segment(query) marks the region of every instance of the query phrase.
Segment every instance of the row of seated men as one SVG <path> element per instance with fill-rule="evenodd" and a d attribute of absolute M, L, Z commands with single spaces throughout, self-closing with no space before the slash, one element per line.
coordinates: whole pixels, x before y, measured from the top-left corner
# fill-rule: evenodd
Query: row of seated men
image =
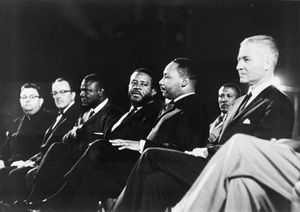
<path fill-rule="evenodd" d="M 300 171 L 293 169 L 286 172 L 293 172 L 293 178 L 287 177 L 283 178 L 291 182 L 284 188 L 285 196 L 275 189 L 281 186 L 282 179 L 277 178 L 279 186 L 263 188 L 264 195 L 254 193 L 252 198 L 241 200 L 247 193 L 238 188 L 228 186 L 229 182 L 227 178 L 223 180 L 224 174 L 239 168 L 246 172 L 252 167 L 247 165 L 252 161 L 248 159 L 241 165 L 241 157 L 255 157 L 255 151 L 236 156 L 235 152 L 230 154 L 238 158 L 229 162 L 228 156 L 223 157 L 224 152 L 228 154 L 236 145 L 229 149 L 222 146 L 235 134 L 242 133 L 256 137 L 235 137 L 231 139 L 268 139 L 273 141 L 260 140 L 266 147 L 270 144 L 284 146 L 291 143 L 296 149 L 298 142 L 291 140 L 276 140 L 282 138 L 291 138 L 294 117 L 292 105 L 288 97 L 271 84 L 272 79 L 279 55 L 275 40 L 269 36 L 261 35 L 245 39 L 240 46 L 237 68 L 241 82 L 249 85 L 248 94 L 233 100 L 240 95 L 236 86 L 223 86 L 219 91 L 219 102 L 222 113 L 211 126 L 209 135 L 208 115 L 204 103 L 195 96 L 195 88 L 199 72 L 191 60 L 184 58 L 178 58 L 172 61 L 165 67 L 162 78 L 159 82 L 162 95 L 170 101 L 161 111 L 153 99 L 156 92 L 154 88 L 155 79 L 148 69 L 137 69 L 131 76 L 128 88 L 128 94 L 131 104 L 130 110 L 124 114 L 110 103 L 105 93 L 105 83 L 101 76 L 93 74 L 83 78 L 80 89 L 81 105 L 86 108 L 79 116 L 75 124 L 67 124 L 67 111 L 74 107 L 74 93 L 68 81 L 60 79 L 53 83 L 52 92 L 56 105 L 62 112 L 55 120 L 49 116 L 49 122 L 54 122 L 46 132 L 41 149 L 34 150 L 16 138 L 23 132 L 20 127 L 35 119 L 35 115 L 30 115 L 32 102 L 37 102 L 40 106 L 43 101 L 37 89 L 22 87 L 20 101 L 25 114 L 21 119 L 17 120 L 17 130 L 10 137 L 11 156 L 5 167 L 0 170 L 1 198 L 9 202 L 20 200 L 13 205 L 16 210 L 27 211 L 31 209 L 62 211 L 95 211 L 99 200 L 103 202 L 110 197 L 117 198 L 115 205 L 107 210 L 116 211 L 162 211 L 175 205 L 174 211 L 199 211 L 202 207 L 204 211 L 239 211 L 274 208 L 279 211 L 290 206 L 292 190 L 299 177 Z M 227 187 L 238 190 L 233 198 L 226 198 Z M 55 130 L 62 124 L 66 124 L 66 130 L 54 138 Z M 248 177 L 252 180 L 259 176 L 249 172 Z M 219 198 L 214 197 L 216 190 L 221 189 Z M 27 147 L 21 153 L 17 151 L 22 145 Z M 216 175 L 216 179 L 210 183 L 210 175 Z M 257 187 L 269 184 L 264 182 L 258 182 Z M 38 126 L 46 125 L 44 117 Z M 252 151 L 250 147 L 245 146 L 244 152 Z M 261 170 L 265 177 L 272 173 Z M 269 201 L 259 201 L 263 197 L 269 197 Z M 26 197 L 26 186 L 30 191 L 30 195 Z M 32 158 L 28 159 L 31 153 L 38 153 Z M 282 168 L 278 163 L 279 170 L 286 170 L 287 166 Z M 277 204 L 279 198 L 286 204 Z M 246 203 L 236 210 L 240 202 Z M 297 164 L 292 167 L 300 167 L 298 157 Z M 279 194 L 268 196 L 268 192 Z M 239 146 L 250 142 L 240 142 Z M 295 154 L 288 146 L 290 153 Z M 231 102 L 230 110 L 226 113 Z M 209 188 L 202 188 L 203 184 Z M 22 194 L 20 188 L 25 189 Z"/>

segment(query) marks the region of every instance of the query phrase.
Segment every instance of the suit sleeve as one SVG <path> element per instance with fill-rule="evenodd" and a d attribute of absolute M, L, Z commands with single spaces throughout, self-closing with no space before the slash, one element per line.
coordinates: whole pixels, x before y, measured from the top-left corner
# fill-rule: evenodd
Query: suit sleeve
<path fill-rule="evenodd" d="M 191 150 L 197 147 L 205 147 L 206 145 L 209 129 L 209 124 L 207 112 L 206 107 L 202 104 L 198 100 L 196 104 L 194 100 L 184 106 L 181 110 L 180 114 L 178 114 L 166 122 L 158 134 L 157 139 L 153 140 L 147 140 L 144 149 L 151 147 L 159 147 L 178 150 L 180 151 Z"/>
<path fill-rule="evenodd" d="M 260 138 L 265 139 L 277 138 L 275 139 L 283 138 L 291 138 L 292 134 L 294 119 L 294 114 L 292 106 L 288 98 L 284 98 L 271 101 L 270 102 L 268 106 L 267 106 L 264 114 L 253 135 Z"/>

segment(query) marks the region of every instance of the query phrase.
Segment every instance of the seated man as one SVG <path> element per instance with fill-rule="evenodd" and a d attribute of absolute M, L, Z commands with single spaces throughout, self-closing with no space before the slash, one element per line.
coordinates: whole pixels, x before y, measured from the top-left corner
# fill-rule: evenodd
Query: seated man
<path fill-rule="evenodd" d="M 80 115 L 72 129 L 65 134 L 61 142 L 57 142 L 50 146 L 50 147 L 43 158 L 39 166 L 36 174 L 35 183 L 30 196 L 30 200 L 41 200 L 51 195 L 59 189 L 64 182 L 63 177 L 82 155 L 88 147 L 93 141 L 103 137 L 103 135 L 106 129 L 116 118 L 120 116 L 120 110 L 110 103 L 106 94 L 107 90 L 105 81 L 101 75 L 95 74 L 89 74 L 82 81 L 80 89 L 81 90 L 80 95 L 82 105 L 87 110 Z"/>
<path fill-rule="evenodd" d="M 188 192 L 183 198 L 172 210 L 172 212 L 185 212 L 201 211 L 205 212 L 212 211 L 276 211 L 280 212 L 285 211 L 291 211 L 292 201 L 300 202 L 299 188 L 300 170 L 300 142 L 295 140 L 285 139 L 274 140 L 269 141 L 242 134 L 237 134 L 232 137 L 216 154 L 211 160 Z M 298 198 L 294 188 L 296 182 L 298 189 Z"/>
<path fill-rule="evenodd" d="M 290 101 L 288 97 L 271 84 L 272 79 L 278 56 L 278 51 L 275 40 L 271 36 L 260 35 L 247 38 L 241 43 L 239 52 L 237 68 L 240 74 L 240 81 L 249 85 L 249 93 L 241 98 L 237 99 L 229 111 L 218 139 L 217 139 L 206 148 L 196 148 L 191 151 L 186 151 L 187 154 L 177 151 L 170 151 L 157 148 L 148 149 L 140 158 L 130 175 L 126 186 L 117 201 L 113 211 L 164 211 L 167 207 L 175 205 L 183 196 L 188 190 L 197 178 L 205 166 L 203 159 L 211 156 L 231 137 L 237 133 L 242 133 L 259 137 L 264 139 L 279 138 L 290 138 L 292 133 L 293 125 L 293 109 Z"/>
<path fill-rule="evenodd" d="M 221 113 L 210 125 L 209 136 L 208 141 L 209 139 L 209 143 L 214 143 L 218 138 L 220 134 L 228 111 L 230 107 L 234 102 L 236 99 L 240 97 L 241 93 L 240 88 L 236 85 L 231 83 L 227 83 L 223 85 L 222 85 L 218 92 L 218 102 Z"/>
<path fill-rule="evenodd" d="M 20 104 L 24 113 L 23 115 L 16 119 L 14 121 L 10 129 L 7 133 L 8 138 L 6 146 L 1 154 L 2 156 L 6 155 L 7 156 L 2 158 L 5 162 L 6 167 L 0 169 L 0 200 L 9 200 L 10 194 L 8 186 L 8 178 L 11 172 L 18 169 L 26 166 L 27 172 L 31 167 L 27 167 L 25 161 L 40 151 L 40 147 L 46 130 L 54 120 L 55 115 L 46 111 L 42 107 L 44 100 L 40 88 L 36 84 L 30 83 L 26 83 L 21 87 L 20 98 Z"/>

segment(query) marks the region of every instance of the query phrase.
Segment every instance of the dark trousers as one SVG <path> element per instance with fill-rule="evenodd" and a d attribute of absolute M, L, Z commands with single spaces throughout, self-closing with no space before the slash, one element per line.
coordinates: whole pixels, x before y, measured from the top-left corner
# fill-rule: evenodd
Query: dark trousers
<path fill-rule="evenodd" d="M 74 165 L 76 163 L 83 153 L 83 151 L 72 147 L 66 144 L 60 143 L 54 143 L 49 149 L 40 164 L 36 174 L 35 183 L 30 196 L 28 199 L 30 201 L 40 201 L 52 195 L 58 191 L 65 182 L 64 176 Z"/>
<path fill-rule="evenodd" d="M 192 185 L 207 163 L 206 159 L 189 155 L 181 152 L 170 150 L 155 148 L 150 148 L 142 155 L 132 171 L 126 186 L 119 197 L 113 211 L 118 211 L 122 212 L 129 211 L 151 211 L 155 212 L 164 211 L 167 207 L 175 205 L 184 195 Z"/>

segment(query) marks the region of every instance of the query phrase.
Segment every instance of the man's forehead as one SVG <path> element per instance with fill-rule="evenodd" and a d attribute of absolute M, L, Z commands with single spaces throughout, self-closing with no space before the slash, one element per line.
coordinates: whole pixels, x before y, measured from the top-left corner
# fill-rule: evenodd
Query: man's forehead
<path fill-rule="evenodd" d="M 143 72 L 135 72 L 137 73 L 133 73 L 131 76 L 131 80 L 135 80 L 146 81 L 150 81 L 151 79 L 151 77 L 147 74 Z"/>
<path fill-rule="evenodd" d="M 21 94 L 38 94 L 37 90 L 33 88 L 24 88 L 21 92 Z"/>
<path fill-rule="evenodd" d="M 66 81 L 59 81 L 61 82 L 56 82 L 52 85 L 52 89 L 56 88 L 57 87 L 61 88 L 65 88 L 69 89 L 70 87 L 68 82 Z"/>
<path fill-rule="evenodd" d="M 222 87 L 221 89 L 220 87 L 219 94 L 228 94 L 231 93 L 229 94 L 235 93 L 235 90 L 233 88 L 229 87 Z"/>

